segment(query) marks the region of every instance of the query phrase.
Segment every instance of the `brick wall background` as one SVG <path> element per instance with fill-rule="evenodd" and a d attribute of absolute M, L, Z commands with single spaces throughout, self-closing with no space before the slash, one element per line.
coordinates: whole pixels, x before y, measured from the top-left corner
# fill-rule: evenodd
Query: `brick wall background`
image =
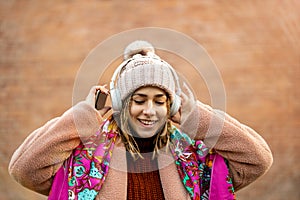
<path fill-rule="evenodd" d="M 61 1 L 10 1 L 0 0 L 1 25 L 0 36 L 0 103 L 0 199 L 47 199 L 22 187 L 9 177 L 7 170 L 8 163 L 13 152 L 29 133 L 50 119 L 61 114 L 72 105 L 72 91 L 77 72 L 83 60 L 94 47 L 107 38 L 122 31 L 149 26 L 174 29 L 191 37 L 204 47 L 218 67 L 226 89 L 227 112 L 241 121 L 257 130 L 268 142 L 274 154 L 274 164 L 267 174 L 237 194 L 239 199 L 260 199 L 269 200 L 284 199 L 295 200 L 300 198 L 299 146 L 300 110 L 299 102 L 300 64 L 300 26 L 299 1 L 294 0 L 239 1 L 237 0 L 227 1 L 98 1 L 94 0 L 84 1 L 65 0 Z M 201 100 L 209 102 L 208 96 L 204 93 Z"/>

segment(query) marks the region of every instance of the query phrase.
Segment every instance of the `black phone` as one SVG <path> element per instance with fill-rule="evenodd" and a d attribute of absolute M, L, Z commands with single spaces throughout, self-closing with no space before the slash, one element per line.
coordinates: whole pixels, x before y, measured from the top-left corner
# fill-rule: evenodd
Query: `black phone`
<path fill-rule="evenodd" d="M 105 105 L 107 97 L 107 94 L 103 93 L 99 90 L 96 95 L 95 109 L 96 108 L 98 110 L 102 109 Z"/>

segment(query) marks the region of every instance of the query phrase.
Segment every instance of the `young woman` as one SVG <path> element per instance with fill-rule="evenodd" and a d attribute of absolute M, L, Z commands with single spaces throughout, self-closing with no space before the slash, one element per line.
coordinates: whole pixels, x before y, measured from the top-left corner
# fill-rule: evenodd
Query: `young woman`
<path fill-rule="evenodd" d="M 85 101 L 79 103 L 67 111 L 61 116 L 51 120 L 43 126 L 31 133 L 14 154 L 9 165 L 9 172 L 19 183 L 32 190 L 48 196 L 52 199 L 178 199 L 235 199 L 235 192 L 254 181 L 268 170 L 272 163 L 272 155 L 268 146 L 261 136 L 251 129 L 226 114 L 223 119 L 210 107 L 198 101 L 194 102 L 181 92 L 176 73 L 169 64 L 157 56 L 151 44 L 143 41 L 136 41 L 126 48 L 124 54 L 125 61 L 118 67 L 112 79 L 109 90 L 104 86 L 96 86 L 91 89 Z M 105 107 L 99 110 L 95 110 L 95 103 L 96 95 L 99 91 L 111 96 L 113 114 L 106 119 L 102 117 L 109 111 L 110 107 Z M 211 119 L 217 119 L 222 125 L 221 130 L 215 130 L 215 134 L 207 134 L 208 130 L 216 120 Z M 210 139 L 216 141 L 214 145 L 204 144 Z"/>

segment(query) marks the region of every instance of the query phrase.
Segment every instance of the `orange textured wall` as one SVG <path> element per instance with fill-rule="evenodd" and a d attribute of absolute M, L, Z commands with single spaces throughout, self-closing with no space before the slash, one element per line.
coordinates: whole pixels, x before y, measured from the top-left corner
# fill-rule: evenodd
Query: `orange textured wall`
<path fill-rule="evenodd" d="M 223 79 L 227 97 L 227 112 L 241 121 L 257 130 L 268 142 L 274 154 L 274 163 L 269 172 L 257 181 L 236 194 L 239 199 L 260 199 L 269 200 L 284 199 L 295 200 L 300 198 L 299 185 L 300 185 L 299 158 L 300 139 L 299 135 L 300 121 L 299 91 L 300 75 L 300 13 L 300 2 L 291 0 L 243 1 L 200 1 L 196 0 L 186 1 L 72 1 L 68 0 L 60 1 L 1 1 L 0 2 L 1 25 L 0 38 L 0 103 L 0 199 L 47 199 L 22 187 L 9 177 L 7 170 L 9 159 L 13 152 L 29 133 L 50 119 L 61 114 L 72 105 L 72 91 L 77 72 L 83 60 L 94 47 L 107 38 L 122 31 L 144 27 L 160 27 L 173 29 L 191 37 L 205 48 L 217 66 Z M 204 95 L 202 99 L 205 101 L 210 100 Z"/>

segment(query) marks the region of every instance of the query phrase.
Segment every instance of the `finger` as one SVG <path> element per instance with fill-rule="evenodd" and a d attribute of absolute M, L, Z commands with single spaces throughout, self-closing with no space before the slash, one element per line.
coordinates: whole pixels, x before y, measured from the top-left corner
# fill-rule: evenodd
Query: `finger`
<path fill-rule="evenodd" d="M 109 92 L 107 88 L 106 89 L 106 85 L 101 86 L 97 85 L 98 86 L 92 86 L 89 92 L 87 98 L 86 96 L 86 100 L 89 104 L 94 105 L 96 100 L 96 96 L 98 92 L 99 91 L 104 93 L 109 94 Z"/>
<path fill-rule="evenodd" d="M 108 90 L 106 87 L 108 85 L 104 84 L 106 85 L 98 86 L 97 88 L 97 92 L 100 91 L 100 92 L 108 95 L 109 94 L 110 94 L 109 88 Z"/>
<path fill-rule="evenodd" d="M 91 88 L 89 93 L 88 96 L 92 96 L 96 97 L 97 93 L 100 91 L 102 93 L 109 94 L 109 90 L 106 88 L 106 84 L 104 85 L 100 85 L 94 86 Z"/>
<path fill-rule="evenodd" d="M 100 86 L 92 86 L 89 92 L 89 95 L 96 94 L 97 92 L 100 88 Z"/>
<path fill-rule="evenodd" d="M 186 94 L 182 93 L 181 93 L 180 97 L 181 95 L 181 101 L 182 99 L 181 104 L 182 106 L 187 100 L 188 102 L 188 96 Z"/>
<path fill-rule="evenodd" d="M 183 85 L 183 89 L 184 89 L 186 94 L 188 94 L 186 96 L 191 99 L 195 98 L 194 97 L 192 90 L 188 87 L 188 86 L 184 81 Z"/>

